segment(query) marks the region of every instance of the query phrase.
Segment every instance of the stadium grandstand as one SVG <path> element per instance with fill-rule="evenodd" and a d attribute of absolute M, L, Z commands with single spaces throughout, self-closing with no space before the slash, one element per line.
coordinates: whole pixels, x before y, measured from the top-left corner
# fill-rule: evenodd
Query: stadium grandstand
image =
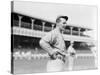
<path fill-rule="evenodd" d="M 50 31 L 54 29 L 56 26 L 57 25 L 53 22 L 52 22 L 45 20 L 34 17 L 33 17 L 26 15 L 15 12 L 12 12 L 11 15 L 11 33 L 12 43 L 12 47 L 11 51 L 14 57 L 14 58 L 18 60 L 18 58 L 19 56 L 21 60 L 21 55 L 25 56 L 26 55 L 24 54 L 29 55 L 29 59 L 31 59 L 30 56 L 31 58 L 30 54 L 34 56 L 35 57 L 34 55 L 40 54 L 40 57 L 39 58 L 40 60 L 43 54 L 45 55 L 46 53 L 39 45 L 39 41 L 41 38 L 42 37 Z M 70 43 L 70 41 L 74 41 L 74 49 L 75 49 L 77 54 L 84 54 L 84 56 L 82 57 L 77 57 L 79 58 L 75 61 L 74 65 L 77 67 L 81 66 L 83 70 L 84 69 L 88 69 L 86 68 L 88 65 L 88 68 L 94 68 L 93 63 L 94 65 L 94 58 L 95 57 L 91 56 L 92 52 L 91 50 L 91 46 L 94 46 L 94 41 L 89 35 L 85 35 L 84 33 L 85 31 L 89 31 L 93 30 L 85 27 L 72 25 L 70 24 L 71 25 L 67 25 L 66 30 L 67 31 L 62 32 L 63 34 L 66 46 L 66 48 L 68 48 Z M 15 63 L 15 71 L 18 67 L 18 63 Z M 44 67 L 42 67 L 41 66 L 40 71 L 38 67 L 39 72 L 41 71 L 43 72 L 42 68 Z M 17 69 L 16 73 L 19 73 L 20 73 Z M 85 56 L 86 54 L 90 55 L 86 57 Z M 14 61 L 18 62 L 16 60 Z M 83 62 L 78 62 L 81 61 Z M 42 59 L 41 61 L 43 61 Z M 35 71 L 36 73 L 36 70 Z"/>
<path fill-rule="evenodd" d="M 56 27 L 55 23 L 54 23 L 47 21 L 36 18 L 35 18 L 28 16 L 13 12 L 12 14 L 11 12 L 12 22 L 12 26 L 11 24 L 12 30 L 13 46 L 14 50 L 15 49 L 19 48 L 18 49 L 22 48 L 20 49 L 26 49 L 27 51 L 27 47 L 29 49 L 33 49 L 34 52 L 35 48 L 39 48 L 39 53 L 40 52 L 43 52 L 41 51 L 40 51 L 41 49 L 39 45 L 39 41 L 41 37 L 45 36 L 46 33 L 50 31 Z M 84 35 L 84 32 L 88 30 L 92 30 L 88 28 L 79 27 L 71 25 L 69 25 L 66 27 L 66 31 L 64 33 L 63 31 L 64 40 L 65 38 L 66 47 L 70 46 L 69 45 L 69 42 L 72 41 L 74 41 L 75 42 L 74 47 L 78 52 L 78 50 L 81 51 L 90 52 L 90 46 L 86 43 L 91 43 L 92 46 L 93 44 L 93 40 L 90 36 L 86 35 Z M 46 51 L 42 51 L 44 52 Z"/>

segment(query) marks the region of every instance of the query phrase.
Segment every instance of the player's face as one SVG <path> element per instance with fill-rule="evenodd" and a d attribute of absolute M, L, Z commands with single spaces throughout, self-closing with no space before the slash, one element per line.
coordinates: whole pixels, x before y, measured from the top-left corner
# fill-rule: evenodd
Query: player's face
<path fill-rule="evenodd" d="M 59 27 L 60 29 L 64 31 L 66 26 L 67 26 L 67 23 L 66 19 L 62 18 L 60 18 Z"/>

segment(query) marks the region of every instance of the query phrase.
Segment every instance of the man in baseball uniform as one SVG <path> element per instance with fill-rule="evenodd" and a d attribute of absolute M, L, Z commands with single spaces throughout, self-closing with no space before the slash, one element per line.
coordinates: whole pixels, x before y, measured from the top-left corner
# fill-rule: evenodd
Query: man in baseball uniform
<path fill-rule="evenodd" d="M 65 54 L 64 56 L 63 53 L 66 49 L 64 39 L 62 35 L 62 33 L 65 29 L 66 25 L 67 27 L 67 23 L 68 17 L 66 16 L 59 16 L 56 20 L 56 28 L 46 34 L 40 41 L 40 46 L 46 51 L 47 51 L 50 57 L 50 59 L 47 64 L 47 72 L 56 71 L 62 71 L 64 67 L 65 58 Z"/>
<path fill-rule="evenodd" d="M 68 58 L 68 70 L 71 71 L 73 70 L 73 66 L 75 65 L 73 65 L 74 61 L 74 58 L 77 58 L 75 49 L 73 48 L 74 44 L 74 41 L 70 41 L 70 46 L 69 46 L 67 51 L 69 55 Z"/>

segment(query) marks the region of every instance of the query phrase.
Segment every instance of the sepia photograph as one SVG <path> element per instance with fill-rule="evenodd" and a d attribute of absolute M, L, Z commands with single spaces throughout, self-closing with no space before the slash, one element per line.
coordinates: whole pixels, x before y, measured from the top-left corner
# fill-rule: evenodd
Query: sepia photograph
<path fill-rule="evenodd" d="M 11 73 L 14 74 L 28 74 L 39 73 L 56 72 L 73 71 L 90 70 L 94 70 L 98 68 L 98 59 L 97 55 L 98 51 L 97 44 L 97 8 L 96 6 L 88 5 L 70 4 L 56 3 L 42 2 L 22 1 L 12 1 L 11 4 Z"/>

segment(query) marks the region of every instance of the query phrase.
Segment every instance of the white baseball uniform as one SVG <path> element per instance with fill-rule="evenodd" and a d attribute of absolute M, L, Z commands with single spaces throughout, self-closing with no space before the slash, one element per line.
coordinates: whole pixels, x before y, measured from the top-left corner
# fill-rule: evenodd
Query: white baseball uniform
<path fill-rule="evenodd" d="M 50 46 L 50 47 L 45 47 L 43 48 L 49 49 L 51 47 L 54 48 L 64 51 L 66 49 L 64 39 L 61 32 L 60 32 L 58 28 L 55 28 L 55 29 L 49 32 L 48 33 L 47 35 L 42 38 L 42 40 L 43 40 L 51 45 Z"/>
<path fill-rule="evenodd" d="M 41 44 L 42 47 L 45 50 L 48 51 L 48 54 L 52 50 L 53 51 L 55 50 L 56 51 L 56 50 L 61 50 L 62 51 L 64 51 L 67 48 L 65 46 L 64 38 L 63 38 L 62 33 L 59 30 L 58 28 L 56 28 L 53 30 L 47 33 L 47 35 L 44 36 L 44 37 L 40 40 L 40 43 L 41 41 L 44 41 L 44 43 Z M 51 72 L 51 71 L 62 71 L 63 70 L 64 62 L 62 60 L 56 59 L 55 60 L 52 60 L 52 59 L 48 61 L 48 63 L 47 63 L 47 72 Z M 46 43 L 45 43 L 46 42 Z"/>

